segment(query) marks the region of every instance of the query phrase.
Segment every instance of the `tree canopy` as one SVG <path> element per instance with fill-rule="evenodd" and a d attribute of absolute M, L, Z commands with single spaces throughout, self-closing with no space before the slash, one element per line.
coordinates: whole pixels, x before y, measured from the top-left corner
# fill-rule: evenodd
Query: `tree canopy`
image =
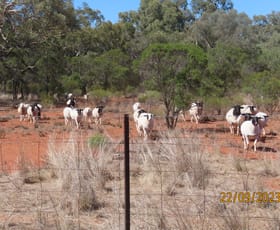
<path fill-rule="evenodd" d="M 28 0 L 23 2 L 2 1 L 0 5 L 0 70 L 1 90 L 5 93 L 11 93 L 16 101 L 17 97 L 25 98 L 29 93 L 51 98 L 55 94 L 62 93 L 72 90 L 80 94 L 86 93 L 96 89 L 125 93 L 129 89 L 139 93 L 148 90 L 155 90 L 159 92 L 166 107 L 167 124 L 171 129 L 176 124 L 169 117 L 174 117 L 175 107 L 186 107 L 190 101 L 197 98 L 230 99 L 236 94 L 252 94 L 256 99 L 256 103 L 264 104 L 269 101 L 271 106 L 277 109 L 279 105 L 277 90 L 279 91 L 280 67 L 279 55 L 280 31 L 280 12 L 273 12 L 267 15 L 257 15 L 251 19 L 244 13 L 237 13 L 231 0 L 141 0 L 138 11 L 120 12 L 118 23 L 107 22 L 99 9 L 91 9 L 86 3 L 80 9 L 74 9 L 72 0 L 57 0 L 35 1 Z M 252 82 L 262 90 L 261 99 L 257 97 Z M 271 86 L 274 90 L 268 90 Z"/>

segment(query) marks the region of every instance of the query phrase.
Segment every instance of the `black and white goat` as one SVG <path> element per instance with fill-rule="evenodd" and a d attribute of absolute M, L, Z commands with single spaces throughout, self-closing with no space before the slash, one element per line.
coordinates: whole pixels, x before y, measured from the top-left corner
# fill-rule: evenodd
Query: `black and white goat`
<path fill-rule="evenodd" d="M 38 120 L 41 116 L 41 112 L 42 106 L 43 105 L 36 103 L 33 104 L 28 106 L 27 108 L 27 112 L 28 120 L 35 125 L 36 125 Z"/>
<path fill-rule="evenodd" d="M 74 122 L 74 125 L 75 123 L 77 129 L 79 129 L 81 124 L 83 114 L 82 116 L 82 113 L 83 109 L 73 108 L 71 108 L 70 117 L 71 115 L 72 122 Z"/>
<path fill-rule="evenodd" d="M 102 121 L 103 112 L 104 106 L 96 106 L 96 107 L 92 109 L 92 116 L 95 122 L 95 124 L 97 124 L 101 125 Z"/>
<path fill-rule="evenodd" d="M 228 122 L 231 134 L 234 134 L 234 130 L 236 127 L 236 134 L 239 135 L 240 125 L 245 119 L 244 115 L 241 114 L 255 114 L 257 111 L 256 107 L 252 105 L 234 105 L 226 114 L 226 121 Z"/>
<path fill-rule="evenodd" d="M 247 117 L 248 120 L 246 120 L 241 124 L 240 129 L 241 132 L 244 145 L 244 149 L 247 150 L 249 147 L 249 137 L 254 137 L 254 151 L 258 150 L 257 149 L 257 142 L 259 141 L 261 133 L 262 127 L 261 129 L 260 124 L 259 122 L 261 118 L 262 117 L 253 116 L 249 116 L 249 120 Z"/>
<path fill-rule="evenodd" d="M 84 108 L 83 111 L 83 115 L 84 121 L 88 123 L 88 126 L 94 121 L 97 126 L 98 124 L 101 125 L 102 121 L 103 112 L 104 106 L 96 106 L 96 107 L 92 109 L 89 107 Z"/>
<path fill-rule="evenodd" d="M 258 122 L 261 129 L 262 135 L 264 136 L 266 135 L 265 128 L 267 126 L 268 118 L 269 117 L 266 113 L 262 112 L 259 112 L 255 114 L 256 117 L 260 117 L 259 118 Z"/>
<path fill-rule="evenodd" d="M 71 98 L 67 100 L 66 105 L 71 108 L 74 108 L 76 106 L 76 102 L 75 98 Z"/>

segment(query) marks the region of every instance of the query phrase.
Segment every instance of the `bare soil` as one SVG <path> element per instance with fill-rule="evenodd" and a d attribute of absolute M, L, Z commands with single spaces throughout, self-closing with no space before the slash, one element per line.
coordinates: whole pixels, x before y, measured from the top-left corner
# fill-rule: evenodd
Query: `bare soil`
<path fill-rule="evenodd" d="M 41 160 L 43 159 L 48 147 L 48 142 L 51 137 L 58 141 L 67 139 L 71 131 L 78 132 L 84 141 L 96 132 L 102 132 L 109 136 L 112 140 L 122 140 L 124 135 L 123 124 L 124 114 L 129 114 L 130 118 L 130 139 L 141 139 L 137 134 L 132 118 L 131 106 L 133 103 L 133 99 L 117 99 L 109 101 L 105 108 L 101 126 L 83 123 L 81 129 L 78 130 L 72 127 L 65 127 L 62 112 L 64 107 L 44 108 L 42 113 L 42 117 L 39 121 L 37 127 L 26 121 L 20 121 L 19 116 L 15 107 L 4 107 L 0 108 L 0 165 L 1 169 L 12 170 L 17 168 L 18 162 L 22 154 L 36 165 L 42 164 Z M 266 131 L 267 135 L 258 144 L 257 153 L 252 150 L 252 142 L 249 151 L 243 150 L 243 142 L 241 136 L 231 135 L 227 124 L 221 115 L 217 120 L 214 115 L 212 121 L 208 121 L 197 124 L 191 123 L 189 119 L 186 121 L 179 120 L 175 129 L 182 133 L 182 137 L 186 138 L 194 134 L 199 135 L 203 141 L 203 145 L 213 151 L 214 150 L 224 154 L 229 154 L 244 158 L 255 160 L 267 158 L 275 159 L 279 157 L 280 147 L 279 135 L 280 129 L 280 121 L 277 115 L 271 116 Z M 160 116 L 156 116 L 155 130 L 150 141 L 156 142 L 160 132 L 166 132 L 166 127 L 164 119 Z M 80 103 L 80 107 L 93 106 L 93 103 Z M 156 108 L 149 106 L 151 110 Z"/>

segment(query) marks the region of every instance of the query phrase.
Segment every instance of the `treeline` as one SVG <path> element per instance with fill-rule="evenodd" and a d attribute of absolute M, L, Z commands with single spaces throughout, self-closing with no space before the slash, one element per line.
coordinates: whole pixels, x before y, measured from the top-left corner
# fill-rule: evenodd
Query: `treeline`
<path fill-rule="evenodd" d="M 259 15 L 251 19 L 244 13 L 237 13 L 231 0 L 142 0 L 137 11 L 123 12 L 119 14 L 119 20 L 116 24 L 105 20 L 101 12 L 84 4 L 82 8 L 74 9 L 72 0 L 26 0 L 24 1 L 2 1 L 0 19 L 0 70 L 1 92 L 13 94 L 15 101 L 19 96 L 24 98 L 29 93 L 37 94 L 42 100 L 53 101 L 53 95 L 62 95 L 66 92 L 72 92 L 77 95 L 94 92 L 127 95 L 146 91 L 148 98 L 159 97 L 166 105 L 166 116 L 174 112 L 176 107 L 185 107 L 191 99 L 200 99 L 206 101 L 219 109 L 224 104 L 237 102 L 245 94 L 257 104 L 264 105 L 271 112 L 276 110 L 279 102 L 280 84 L 280 12 L 272 12 L 268 15 Z"/>

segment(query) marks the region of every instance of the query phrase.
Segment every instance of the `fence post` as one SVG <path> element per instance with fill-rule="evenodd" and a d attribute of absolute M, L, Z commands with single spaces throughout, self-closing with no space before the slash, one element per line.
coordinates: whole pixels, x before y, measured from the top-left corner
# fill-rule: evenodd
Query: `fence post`
<path fill-rule="evenodd" d="M 125 185 L 125 230 L 130 230 L 130 165 L 129 158 L 130 160 L 129 153 L 129 118 L 128 114 L 125 114 L 124 117 L 124 161 Z"/>

